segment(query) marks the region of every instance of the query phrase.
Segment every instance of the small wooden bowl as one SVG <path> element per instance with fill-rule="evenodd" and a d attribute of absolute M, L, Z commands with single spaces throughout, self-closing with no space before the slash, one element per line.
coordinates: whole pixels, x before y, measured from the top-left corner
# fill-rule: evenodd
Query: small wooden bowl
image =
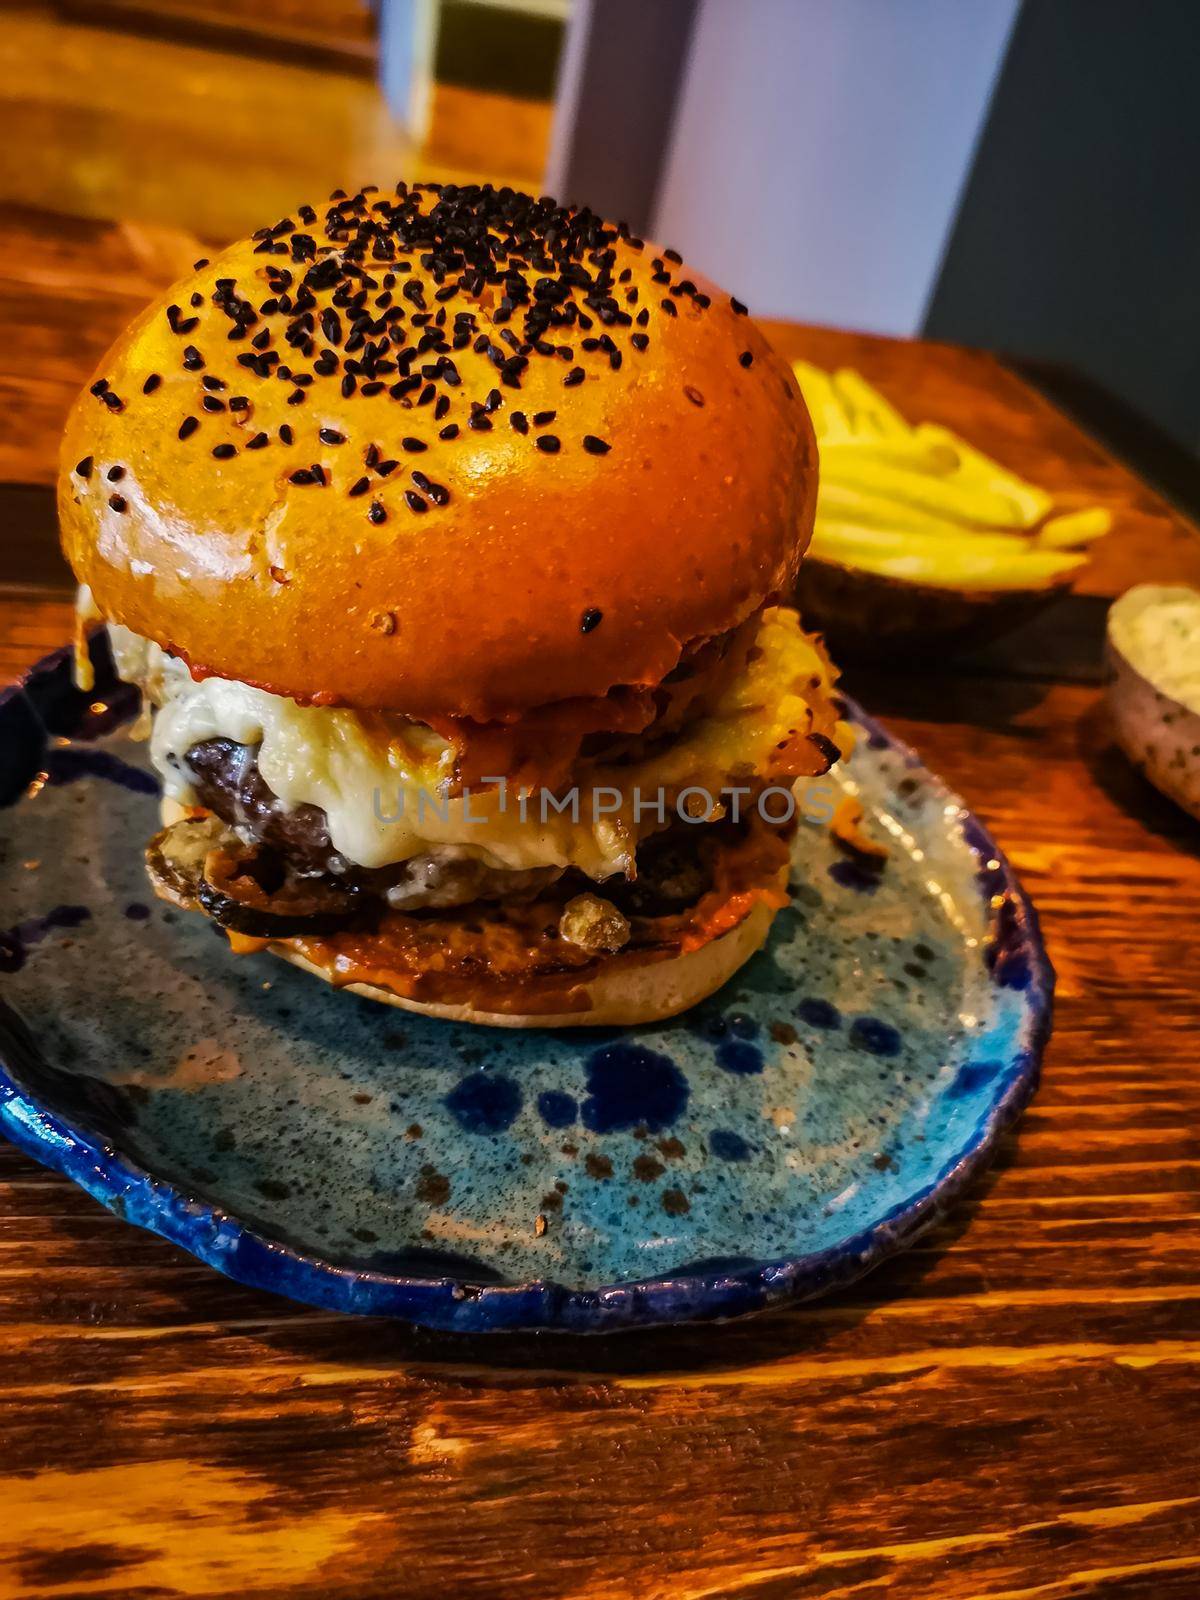
<path fill-rule="evenodd" d="M 803 561 L 797 587 L 797 603 L 806 626 L 824 634 L 835 659 L 869 661 L 895 658 L 899 650 L 908 658 L 942 656 L 987 644 L 1031 619 L 1070 589 L 1069 578 L 1039 589 L 967 590 L 918 583 L 877 574 L 810 556 Z"/>

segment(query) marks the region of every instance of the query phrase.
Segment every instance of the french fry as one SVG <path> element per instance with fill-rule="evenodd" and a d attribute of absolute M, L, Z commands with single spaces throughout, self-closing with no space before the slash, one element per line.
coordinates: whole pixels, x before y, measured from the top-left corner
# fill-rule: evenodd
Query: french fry
<path fill-rule="evenodd" d="M 936 424 L 922 423 L 915 430 L 918 437 L 930 443 L 949 446 L 957 452 L 960 461 L 959 480 L 1003 496 L 1012 502 L 1020 526 L 1031 528 L 1049 512 L 1053 502 L 1050 494 L 1010 472 L 948 430 Z"/>
<path fill-rule="evenodd" d="M 857 452 L 845 451 L 837 457 L 836 482 L 872 494 L 886 496 L 945 520 L 983 527 L 1008 527 L 1020 524 L 1017 507 L 1010 496 L 972 477 L 964 478 L 960 471 L 950 478 L 935 477 L 929 474 L 886 465 L 861 458 Z"/>
<path fill-rule="evenodd" d="M 949 540 L 937 532 L 864 526 L 857 522 L 842 521 L 819 512 L 815 524 L 811 553 L 821 556 L 836 547 L 844 551 L 853 549 L 859 556 L 886 559 L 914 554 L 933 561 L 953 562 L 959 549 L 997 556 L 1017 557 L 1032 549 L 1030 541 L 1021 533 L 980 532 L 963 539 L 961 528 L 957 539 Z"/>
<path fill-rule="evenodd" d="M 963 523 L 936 516 L 922 509 L 879 493 L 873 493 L 824 474 L 820 482 L 818 516 L 847 526 L 896 531 L 903 530 L 946 538 L 978 537 L 974 529 L 965 529 Z"/>
<path fill-rule="evenodd" d="M 858 437 L 842 441 L 822 441 L 821 446 L 821 459 L 824 477 L 837 479 L 841 461 L 872 462 L 941 477 L 953 476 L 959 465 L 959 456 L 950 447 L 919 439 L 913 433 L 903 436 Z"/>
<path fill-rule="evenodd" d="M 1093 507 L 1051 517 L 1041 526 L 1036 536 L 1038 545 L 1051 549 L 1072 549 L 1087 545 L 1109 533 L 1112 527 L 1112 514 L 1107 508 Z"/>
<path fill-rule="evenodd" d="M 934 537 L 900 533 L 896 535 L 818 520 L 811 554 L 840 564 L 900 580 L 965 591 L 1045 589 L 1087 561 L 1084 556 L 1037 548 L 1028 540 L 1017 535 L 981 534 L 953 542 Z"/>
<path fill-rule="evenodd" d="M 874 433 L 884 438 L 905 439 L 911 437 L 912 429 L 887 400 L 854 369 L 842 368 L 834 372 L 832 378 L 834 388 L 852 420 L 860 424 L 862 431 Z"/>
<path fill-rule="evenodd" d="M 791 363 L 813 421 L 814 431 L 820 441 L 853 438 L 849 417 L 835 390 L 830 375 L 821 369 L 801 360 Z"/>

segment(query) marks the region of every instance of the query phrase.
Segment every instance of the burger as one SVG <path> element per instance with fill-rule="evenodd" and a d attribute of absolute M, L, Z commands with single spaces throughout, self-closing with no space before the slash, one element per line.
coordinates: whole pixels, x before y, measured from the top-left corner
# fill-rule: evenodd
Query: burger
<path fill-rule="evenodd" d="M 122 334 L 73 408 L 66 427 L 59 504 L 64 549 L 80 584 L 79 630 L 105 622 L 116 668 L 154 710 L 149 754 L 163 785 L 162 826 L 145 853 L 155 893 L 218 924 L 235 953 L 267 950 L 339 987 L 435 1016 L 514 1027 L 642 1023 L 679 1012 L 720 987 L 762 943 L 786 897 L 795 783 L 824 773 L 847 746 L 825 653 L 787 604 L 812 526 L 818 467 L 812 427 L 796 381 L 739 303 L 621 224 L 503 187 L 399 184 L 308 204 L 196 267 Z"/>

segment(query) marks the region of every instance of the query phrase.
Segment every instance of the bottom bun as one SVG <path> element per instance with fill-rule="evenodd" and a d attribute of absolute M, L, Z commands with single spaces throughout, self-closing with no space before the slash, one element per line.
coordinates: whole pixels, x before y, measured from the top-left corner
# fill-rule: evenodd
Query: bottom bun
<path fill-rule="evenodd" d="M 502 1028 L 629 1026 L 663 1020 L 694 1006 L 720 988 L 764 944 L 777 910 L 787 903 L 788 853 L 786 844 L 773 830 L 760 829 L 756 836 L 717 853 L 721 884 L 681 916 L 665 917 L 643 929 L 643 943 L 566 964 L 556 955 L 498 975 L 471 969 L 448 974 L 443 945 L 434 948 L 427 963 L 407 961 L 369 935 L 346 944 L 338 935 L 247 936 L 224 927 L 232 949 L 242 955 L 265 950 L 343 990 L 423 1015 Z M 156 894 L 174 905 L 206 915 L 197 887 L 198 852 L 171 867 L 157 847 L 176 824 L 195 825 L 198 814 L 165 797 L 160 805 L 164 830 L 146 852 L 149 875 Z M 482 947 L 504 918 L 482 903 L 472 912 Z M 421 920 L 398 915 L 395 922 L 410 929 Z M 692 915 L 707 907 L 702 922 Z"/>
<path fill-rule="evenodd" d="M 776 911 L 760 901 L 737 927 L 701 948 L 674 957 L 633 967 L 616 961 L 579 983 L 572 997 L 581 999 L 581 1007 L 556 1014 L 487 1011 L 468 1004 L 425 1002 L 405 997 L 380 986 L 363 982 L 336 985 L 355 994 L 424 1015 L 447 1020 L 514 1029 L 614 1026 L 629 1026 L 666 1019 L 692 1007 L 719 989 L 765 943 Z M 295 966 L 332 983 L 332 974 L 280 940 L 266 948 Z"/>

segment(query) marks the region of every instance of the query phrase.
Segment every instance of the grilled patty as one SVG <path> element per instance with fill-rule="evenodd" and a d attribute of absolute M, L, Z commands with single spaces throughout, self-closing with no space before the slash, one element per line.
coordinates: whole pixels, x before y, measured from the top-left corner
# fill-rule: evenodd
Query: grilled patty
<path fill-rule="evenodd" d="M 363 868 L 347 861 L 336 850 L 330 838 L 326 813 L 314 805 L 284 806 L 263 779 L 258 767 L 256 747 L 214 737 L 192 747 L 186 755 L 187 772 L 199 802 L 244 837 L 277 852 L 300 877 L 332 879 L 340 886 L 384 898 L 394 909 L 445 908 L 483 899 L 519 898 L 534 894 L 559 877 L 562 869 L 552 867 L 514 871 L 493 868 L 478 860 L 437 850 L 382 868 Z"/>

